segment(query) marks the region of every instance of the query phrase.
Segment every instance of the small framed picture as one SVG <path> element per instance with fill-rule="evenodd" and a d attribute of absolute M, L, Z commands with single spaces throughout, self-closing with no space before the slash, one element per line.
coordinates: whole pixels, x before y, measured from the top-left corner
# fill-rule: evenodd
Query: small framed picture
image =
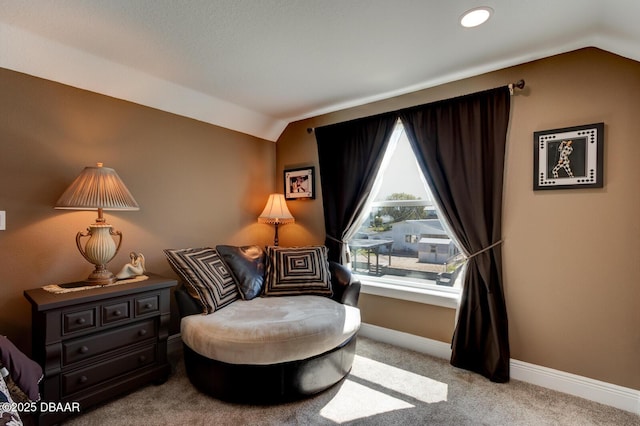
<path fill-rule="evenodd" d="M 314 167 L 306 167 L 304 168 L 292 169 L 284 170 L 285 199 L 289 200 L 298 199 L 315 199 L 315 184 Z"/>
<path fill-rule="evenodd" d="M 534 132 L 534 153 L 533 190 L 592 188 L 603 188 L 603 157 L 604 123 L 596 123 L 588 125 Z"/>

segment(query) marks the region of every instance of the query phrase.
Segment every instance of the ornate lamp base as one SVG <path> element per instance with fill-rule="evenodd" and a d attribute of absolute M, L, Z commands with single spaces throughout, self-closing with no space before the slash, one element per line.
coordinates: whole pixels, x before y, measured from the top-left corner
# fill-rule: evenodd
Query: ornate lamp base
<path fill-rule="evenodd" d="M 104 219 L 100 218 L 84 232 L 78 232 L 76 238 L 76 242 L 78 249 L 86 260 L 95 265 L 95 269 L 85 281 L 89 285 L 102 285 L 111 284 L 117 281 L 115 275 L 106 268 L 106 264 L 113 259 L 118 252 L 122 241 L 122 234 L 118 231 L 113 231 L 112 226 L 104 222 Z M 89 237 L 83 249 L 80 240 L 83 237 Z M 117 247 L 112 236 L 119 236 Z"/>
<path fill-rule="evenodd" d="M 89 275 L 85 281 L 87 285 L 104 285 L 116 283 L 117 279 L 113 273 L 106 269 L 105 265 L 96 265 L 96 269 Z"/>

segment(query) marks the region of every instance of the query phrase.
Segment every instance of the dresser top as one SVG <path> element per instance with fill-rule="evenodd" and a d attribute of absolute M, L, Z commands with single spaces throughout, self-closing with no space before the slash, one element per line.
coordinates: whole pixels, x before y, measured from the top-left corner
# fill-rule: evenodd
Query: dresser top
<path fill-rule="evenodd" d="M 145 280 L 131 283 L 121 284 L 106 286 L 96 286 L 95 288 L 65 293 L 55 293 L 45 290 L 41 287 L 24 291 L 24 295 L 37 311 L 44 311 L 79 304 L 92 302 L 120 296 L 125 296 L 160 289 L 176 286 L 178 282 L 174 279 L 153 274 L 145 273 L 149 278 Z M 62 284 L 72 286 L 81 286 L 86 284 L 82 282 Z"/>

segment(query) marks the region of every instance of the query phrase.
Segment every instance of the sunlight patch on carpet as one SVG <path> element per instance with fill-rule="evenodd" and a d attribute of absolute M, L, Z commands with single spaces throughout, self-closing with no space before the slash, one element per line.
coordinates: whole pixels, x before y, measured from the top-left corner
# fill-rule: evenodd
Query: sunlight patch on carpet
<path fill-rule="evenodd" d="M 376 384 L 390 390 L 426 403 L 433 403 L 447 401 L 448 385 L 446 384 L 418 374 L 363 357 L 356 355 L 352 370 L 349 376 L 354 376 Z"/>
<path fill-rule="evenodd" d="M 320 411 L 320 416 L 337 423 L 343 423 L 392 411 L 415 407 L 413 405 L 379 391 L 374 390 L 369 387 L 353 382 L 347 379 L 342 385 L 337 394 Z"/>
<path fill-rule="evenodd" d="M 447 401 L 448 385 L 433 379 L 374 360 L 356 355 L 354 361 L 351 372 L 337 393 L 332 399 L 319 413 L 324 417 L 338 423 L 342 423 L 368 417 L 387 412 L 411 408 L 418 402 L 433 403 Z"/>

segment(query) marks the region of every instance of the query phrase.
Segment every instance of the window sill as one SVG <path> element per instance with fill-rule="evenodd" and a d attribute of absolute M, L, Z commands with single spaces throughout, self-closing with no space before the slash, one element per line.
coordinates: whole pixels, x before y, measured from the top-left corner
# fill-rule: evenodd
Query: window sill
<path fill-rule="evenodd" d="M 395 283 L 390 280 L 384 280 L 377 278 L 364 275 L 356 275 L 356 279 L 360 280 L 362 285 L 361 290 L 362 293 L 426 304 L 454 309 L 458 308 L 460 297 L 460 290 L 458 289 L 447 287 L 441 289 L 437 288 L 425 288 L 403 283 Z"/>

